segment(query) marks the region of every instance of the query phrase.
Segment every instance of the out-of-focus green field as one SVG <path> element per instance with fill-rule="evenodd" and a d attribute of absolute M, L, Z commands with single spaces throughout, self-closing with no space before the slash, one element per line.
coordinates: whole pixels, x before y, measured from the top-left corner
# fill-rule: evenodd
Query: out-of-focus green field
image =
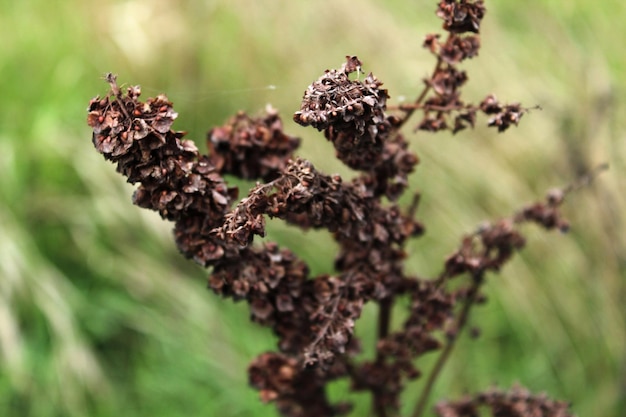
<path fill-rule="evenodd" d="M 205 289 L 206 271 L 180 257 L 171 238 L 170 225 L 130 204 L 133 188 L 93 150 L 85 112 L 89 99 L 108 90 L 101 76 L 108 71 L 118 73 L 120 83 L 141 84 L 145 97 L 166 92 L 180 115 L 174 127 L 185 131 L 203 148 L 206 131 L 240 109 L 255 113 L 269 102 L 283 112 L 287 131 L 304 139 L 300 153 L 326 172 L 350 173 L 334 161 L 332 148 L 318 133 L 290 122 L 305 88 L 326 69 L 339 66 L 347 54 L 356 54 L 388 87 L 394 103 L 415 98 L 434 61 L 420 46 L 424 35 L 441 27 L 434 13 L 436 1 L 175 1 L 171 0 L 87 1 L 0 0 L 0 415 L 32 417 L 83 416 L 276 416 L 275 407 L 262 405 L 247 384 L 246 365 L 255 355 L 275 347 L 268 330 L 249 323 L 246 306 L 219 299 Z M 508 387 L 515 382 L 571 402 L 578 416 L 626 416 L 626 168 L 626 52 L 626 7 L 619 0 L 528 0 L 523 2 L 488 0 L 480 56 L 464 65 L 471 77 L 464 98 L 476 102 L 492 91 L 501 99 L 544 108 L 523 117 L 521 125 L 501 136 L 485 126 L 453 136 L 409 133 L 422 161 L 411 182 L 424 193 L 418 216 L 427 224 L 428 234 L 410 246 L 409 271 L 434 276 L 463 233 L 472 231 L 483 220 L 507 215 L 525 203 L 541 198 L 549 187 L 564 185 L 600 162 L 612 165 L 593 185 L 572 195 L 564 209 L 573 226 L 569 235 L 549 234 L 528 227 L 529 247 L 487 285 L 489 303 L 475 310 L 471 322 L 483 330 L 479 340 L 462 339 L 436 388 L 434 398 L 452 397 L 498 384 Z M 331 272 L 334 245 L 325 232 L 302 233 L 272 222 L 270 236 L 308 260 L 315 272 Z M 376 310 L 369 307 L 357 327 L 367 346 L 371 344 Z M 411 409 L 422 381 L 407 388 L 405 414 Z M 366 415 L 370 398 L 359 394 L 354 415 Z M 333 386 L 333 399 L 350 397 L 346 383 Z M 433 358 L 421 363 L 426 371 Z"/>

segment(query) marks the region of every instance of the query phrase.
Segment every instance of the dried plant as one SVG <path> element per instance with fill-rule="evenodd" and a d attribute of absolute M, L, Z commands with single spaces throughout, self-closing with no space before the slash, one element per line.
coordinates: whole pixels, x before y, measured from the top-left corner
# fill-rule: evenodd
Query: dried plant
<path fill-rule="evenodd" d="M 241 113 L 208 132 L 209 155 L 200 155 L 196 146 L 171 128 L 177 114 L 164 94 L 141 102 L 138 86 L 121 89 L 112 74 L 105 76 L 112 89 L 107 95 L 90 100 L 88 122 L 93 130 L 93 145 L 133 184 L 140 184 L 132 199 L 136 205 L 158 211 L 163 218 L 174 222 L 175 241 L 183 255 L 210 269 L 209 287 L 220 295 L 249 303 L 252 321 L 271 328 L 279 339 L 277 351 L 260 354 L 248 367 L 249 380 L 264 402 L 274 402 L 283 415 L 293 417 L 342 415 L 350 411 L 350 404 L 330 404 L 326 394 L 327 383 L 340 378 L 349 379 L 353 390 L 371 392 L 373 413 L 378 416 L 398 415 L 401 394 L 408 381 L 419 377 L 424 372 L 416 367 L 416 359 L 429 352 L 440 352 L 412 415 L 421 417 L 433 386 L 474 306 L 485 300 L 480 291 L 489 273 L 498 272 L 526 242 L 519 226 L 532 222 L 548 230 L 568 231 L 569 226 L 559 210 L 567 194 L 582 183 L 550 191 L 544 201 L 526 206 L 511 216 L 480 226 L 477 231 L 462 237 L 458 249 L 444 260 L 440 276 L 430 279 L 405 274 L 406 242 L 423 234 L 423 224 L 415 219 L 419 198 L 416 194 L 410 207 L 399 207 L 395 201 L 408 190 L 408 177 L 420 160 L 410 149 L 401 128 L 415 116 L 420 119 L 414 128 L 433 132 L 448 130 L 454 133 L 475 125 L 479 113 L 487 115 L 487 124 L 502 132 L 517 124 L 528 109 L 518 104 L 502 104 L 491 94 L 478 104 L 466 103 L 460 95 L 469 76 L 458 65 L 478 54 L 480 25 L 485 13 L 483 1 L 441 0 L 436 15 L 444 21 L 445 40 L 440 34 L 427 35 L 423 45 L 437 58 L 434 70 L 414 102 L 387 112 L 388 92 L 371 72 L 362 78 L 363 63 L 353 55 L 338 69 L 328 70 L 306 89 L 300 109 L 292 117 L 297 124 L 317 128 L 335 146 L 337 158 L 359 174 L 350 181 L 318 171 L 312 163 L 294 154 L 301 140 L 285 133 L 278 112 L 269 106 L 260 118 Z M 493 390 L 455 402 L 440 403 L 434 411 L 441 417 L 478 416 L 482 406 L 498 417 L 570 416 L 567 405 L 514 387 L 509 393 Z M 274 243 L 254 244 L 254 236 L 265 236 L 265 218 L 277 218 L 302 229 L 327 229 L 339 245 L 333 274 L 311 276 L 308 265 L 293 252 Z M 353 330 L 366 302 L 380 305 L 375 359 L 357 360 L 360 344 Z M 399 329 L 390 328 L 391 308 L 400 297 L 410 300 L 407 318 Z M 226 174 L 259 181 L 243 198 L 223 179 Z M 594 172 L 581 181 L 593 179 Z"/>

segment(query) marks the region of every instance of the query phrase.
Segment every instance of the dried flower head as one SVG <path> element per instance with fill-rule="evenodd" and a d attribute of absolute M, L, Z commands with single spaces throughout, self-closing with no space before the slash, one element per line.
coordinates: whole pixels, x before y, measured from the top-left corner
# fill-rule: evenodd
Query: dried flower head
<path fill-rule="evenodd" d="M 474 396 L 451 402 L 443 401 L 437 404 L 435 411 L 438 417 L 474 417 L 482 414 L 480 410 L 489 409 L 492 416 L 505 417 L 571 417 L 575 416 L 569 411 L 570 406 L 567 402 L 551 400 L 544 394 L 535 395 L 523 387 L 516 385 L 507 392 L 496 389 L 492 389 Z"/>
<path fill-rule="evenodd" d="M 388 96 L 387 90 L 379 88 L 383 83 L 370 73 L 362 80 L 351 80 L 349 74 L 361 71 L 361 63 L 356 56 L 347 57 L 347 62 L 339 69 L 328 70 L 305 91 L 300 110 L 294 114 L 294 121 L 304 126 L 312 126 L 320 130 L 324 130 L 326 138 L 334 144 L 338 158 L 352 168 L 366 170 L 378 159 L 383 147 L 383 141 L 389 133 L 391 126 L 384 113 Z"/>
<path fill-rule="evenodd" d="M 356 56 L 349 57 L 339 70 L 333 69 L 327 71 L 305 91 L 300 110 L 294 114 L 294 121 L 304 126 L 310 125 L 321 131 L 333 125 L 337 131 L 356 131 L 359 137 L 367 133 L 372 137 L 376 136 L 375 126 L 384 121 L 384 111 L 387 97 L 387 90 L 379 89 L 382 83 L 370 73 L 363 81 L 350 79 L 349 75 L 354 72 L 360 72 L 362 64 Z"/>
<path fill-rule="evenodd" d="M 312 417 L 345 415 L 352 408 L 347 404 L 330 405 L 326 397 L 325 386 L 333 377 L 325 378 L 321 376 L 318 370 L 310 368 L 304 369 L 293 359 L 284 355 L 269 352 L 260 355 L 250 364 L 248 371 L 250 384 L 259 390 L 261 399 L 265 402 L 274 401 L 282 415 L 293 417 Z"/>
<path fill-rule="evenodd" d="M 208 134 L 208 145 L 210 152 L 210 162 L 223 174 L 231 174 L 246 179 L 253 179 L 260 178 L 267 182 L 271 180 L 278 175 L 299 145 L 300 139 L 284 134 L 282 121 L 276 109 L 268 106 L 264 117 L 252 118 L 242 112 L 231 118 L 225 125 L 213 128 Z"/>
<path fill-rule="evenodd" d="M 480 23 L 485 14 L 485 9 L 483 0 L 441 0 L 437 10 L 437 16 L 444 20 L 444 29 L 450 32 L 455 33 L 473 32 L 478 33 L 480 29 Z"/>
<path fill-rule="evenodd" d="M 480 110 L 484 113 L 491 116 L 488 122 L 488 126 L 497 127 L 498 131 L 502 132 L 508 129 L 512 124 L 517 126 L 521 118 L 527 109 L 522 108 L 520 104 L 516 103 L 507 105 L 503 105 L 499 103 L 496 97 L 493 94 L 486 97 L 480 104 Z"/>
<path fill-rule="evenodd" d="M 440 46 L 438 54 L 444 62 L 451 65 L 460 63 L 462 61 L 477 56 L 480 48 L 480 37 L 477 35 L 468 35 L 466 36 L 453 36 L 450 41 Z"/>

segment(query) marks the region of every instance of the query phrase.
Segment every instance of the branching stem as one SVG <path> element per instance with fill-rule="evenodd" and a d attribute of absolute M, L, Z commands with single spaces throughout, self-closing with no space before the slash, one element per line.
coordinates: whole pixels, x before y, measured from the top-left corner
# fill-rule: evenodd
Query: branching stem
<path fill-rule="evenodd" d="M 435 383 L 440 374 L 452 351 L 458 338 L 467 322 L 471 308 L 476 300 L 480 287 L 484 281 L 482 275 L 473 276 L 473 283 L 469 290 L 467 298 L 464 303 L 456 324 L 455 335 L 449 339 L 427 379 L 425 387 L 422 391 L 415 408 L 412 417 L 421 417 L 427 404 L 430 394 L 432 391 Z"/>
<path fill-rule="evenodd" d="M 429 80 L 427 80 L 426 84 L 424 88 L 416 100 L 415 100 L 413 105 L 407 106 L 403 108 L 405 112 L 399 123 L 397 127 L 398 129 L 403 126 L 417 109 L 420 108 L 423 101 L 426 97 L 431 88 L 430 79 L 435 76 L 440 69 L 443 63 L 442 59 L 438 54 L 436 64 L 431 76 Z M 446 43 L 454 36 L 450 33 L 447 38 Z"/>

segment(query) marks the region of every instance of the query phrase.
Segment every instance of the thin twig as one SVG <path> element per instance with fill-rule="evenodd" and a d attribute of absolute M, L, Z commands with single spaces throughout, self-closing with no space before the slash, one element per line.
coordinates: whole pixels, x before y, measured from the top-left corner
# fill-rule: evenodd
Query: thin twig
<path fill-rule="evenodd" d="M 405 113 L 397 126 L 398 130 L 405 124 L 415 111 L 416 109 L 420 107 L 422 102 L 426 97 L 432 86 L 430 82 L 426 82 L 426 84 L 424 88 L 413 104 L 413 106 L 406 106 L 409 108 L 404 109 Z M 436 64 L 431 76 L 428 81 L 434 77 L 440 69 L 443 63 L 442 59 L 438 54 Z M 453 35 L 450 33 L 446 42 L 446 43 L 450 40 Z"/>
<path fill-rule="evenodd" d="M 328 318 L 322 327 L 318 332 L 316 338 L 304 349 L 310 351 L 325 337 L 328 330 L 334 321 L 335 317 L 337 314 L 337 309 L 342 296 L 341 292 L 335 298 L 332 303 L 331 310 L 328 314 Z M 321 311 L 325 310 L 326 305 L 322 304 L 319 309 Z"/>
<path fill-rule="evenodd" d="M 418 207 L 421 200 L 421 194 L 417 191 L 416 191 L 413 196 L 412 202 L 411 203 L 407 211 L 409 218 L 414 220 L 415 218 Z"/>
<path fill-rule="evenodd" d="M 609 164 L 606 162 L 595 167 L 589 172 L 579 178 L 573 183 L 567 186 L 563 190 L 563 194 L 566 195 L 579 189 L 588 186 L 598 175 L 604 171 L 609 169 Z"/>
<path fill-rule="evenodd" d="M 117 76 L 111 73 L 106 73 L 104 77 L 107 82 L 110 86 L 116 102 L 119 104 L 120 110 L 128 120 L 132 120 L 129 115 L 125 106 L 122 99 L 122 93 L 117 83 Z"/>

